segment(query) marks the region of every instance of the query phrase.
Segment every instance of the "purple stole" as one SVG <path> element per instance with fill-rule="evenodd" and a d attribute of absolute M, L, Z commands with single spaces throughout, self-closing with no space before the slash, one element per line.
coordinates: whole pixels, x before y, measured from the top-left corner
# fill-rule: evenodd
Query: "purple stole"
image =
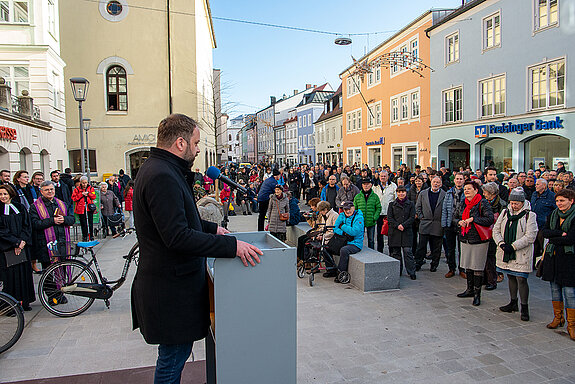
<path fill-rule="evenodd" d="M 71 250 L 70 233 L 68 226 L 64 226 L 65 235 L 66 241 L 66 255 L 55 255 L 54 252 L 53 247 L 48 246 L 48 252 L 50 257 L 52 258 L 56 256 L 66 256 L 71 254 Z M 33 203 L 36 208 L 39 215 L 40 219 L 47 219 L 51 217 L 44 203 L 42 198 L 40 197 Z M 46 238 L 47 245 L 56 241 L 56 233 L 52 225 L 44 230 L 45 240 Z M 67 210 L 66 206 L 64 202 L 54 197 L 59 209 L 63 214 L 65 216 L 67 216 Z"/>

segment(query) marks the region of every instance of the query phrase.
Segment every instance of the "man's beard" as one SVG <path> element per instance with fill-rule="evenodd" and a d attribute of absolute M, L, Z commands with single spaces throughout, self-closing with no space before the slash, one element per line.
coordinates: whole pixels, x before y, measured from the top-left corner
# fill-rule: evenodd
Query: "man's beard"
<path fill-rule="evenodd" d="M 193 166 L 194 161 L 196 157 L 190 147 L 191 146 L 188 146 L 185 153 L 184 152 L 183 158 L 186 162 L 187 161 L 190 168 Z"/>

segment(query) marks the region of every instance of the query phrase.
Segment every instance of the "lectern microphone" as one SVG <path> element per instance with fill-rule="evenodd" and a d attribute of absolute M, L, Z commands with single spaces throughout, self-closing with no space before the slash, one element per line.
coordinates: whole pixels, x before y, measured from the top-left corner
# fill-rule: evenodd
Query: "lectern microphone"
<path fill-rule="evenodd" d="M 218 168 L 214 166 L 210 166 L 206 171 L 206 175 L 210 178 L 214 180 L 219 179 L 226 184 L 230 186 L 230 188 L 235 189 L 236 189 L 242 193 L 247 195 L 248 193 L 247 189 L 229 178 L 221 173 L 221 172 Z"/>

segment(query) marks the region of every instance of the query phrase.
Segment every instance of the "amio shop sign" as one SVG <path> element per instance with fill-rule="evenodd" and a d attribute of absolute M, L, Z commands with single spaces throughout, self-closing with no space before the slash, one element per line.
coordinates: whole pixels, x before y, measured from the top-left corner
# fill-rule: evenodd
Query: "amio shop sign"
<path fill-rule="evenodd" d="M 520 135 L 526 132 L 533 131 L 538 131 L 556 129 L 564 129 L 563 120 L 557 115 L 554 120 L 542 120 L 538 119 L 533 122 L 523 123 L 503 123 L 499 125 L 492 124 L 490 125 L 479 125 L 475 126 L 475 138 L 486 138 L 493 134 L 504 134 L 515 133 Z"/>

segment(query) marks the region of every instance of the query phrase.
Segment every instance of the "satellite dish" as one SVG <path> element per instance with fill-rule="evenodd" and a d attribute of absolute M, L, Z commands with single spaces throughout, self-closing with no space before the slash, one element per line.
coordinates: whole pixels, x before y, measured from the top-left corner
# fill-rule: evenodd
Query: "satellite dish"
<path fill-rule="evenodd" d="M 336 45 L 342 45 L 340 46 L 350 45 L 352 42 L 351 38 L 347 37 L 340 37 L 336 38 L 335 41 L 334 41 Z"/>

